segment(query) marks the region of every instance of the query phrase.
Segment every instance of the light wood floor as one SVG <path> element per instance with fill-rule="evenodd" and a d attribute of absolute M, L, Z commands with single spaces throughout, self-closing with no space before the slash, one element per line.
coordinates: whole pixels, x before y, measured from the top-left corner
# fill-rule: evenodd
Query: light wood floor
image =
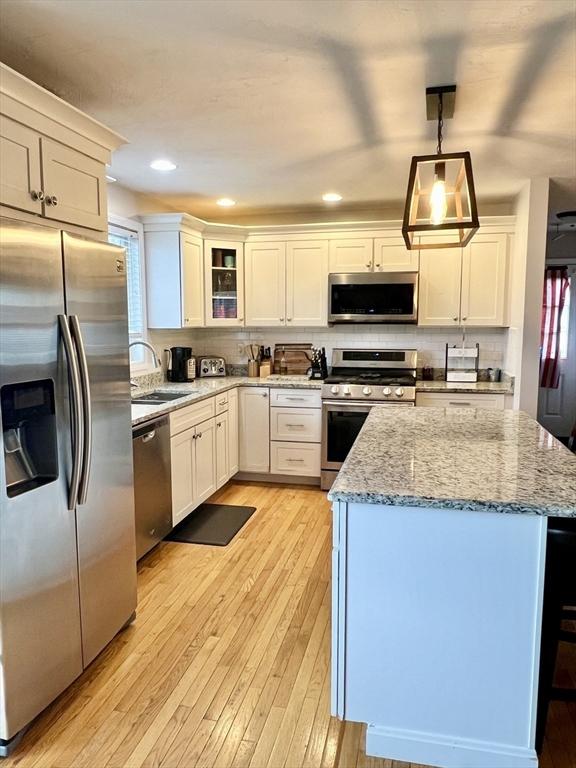
<path fill-rule="evenodd" d="M 38 719 L 13 757 L 3 762 L 1 768 L 141 768 L 249 767 L 338 768 L 408 768 L 408 764 L 365 757 L 363 726 L 340 722 L 329 716 L 330 561 L 331 531 L 329 507 L 324 493 L 313 489 L 233 483 L 217 494 L 218 501 L 257 506 L 257 512 L 229 547 L 222 548 L 173 543 L 160 544 L 139 566 L 139 605 L 136 623 L 120 634 L 75 684 Z M 576 711 L 571 704 L 553 704 L 546 751 L 541 760 L 541 768 L 573 768 L 576 764 Z M 576 659 L 573 655 L 561 674 L 575 678 Z"/>

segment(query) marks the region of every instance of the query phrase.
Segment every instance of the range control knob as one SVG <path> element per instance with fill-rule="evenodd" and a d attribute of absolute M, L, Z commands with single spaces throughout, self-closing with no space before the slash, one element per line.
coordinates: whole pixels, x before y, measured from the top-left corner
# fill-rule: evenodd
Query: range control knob
<path fill-rule="evenodd" d="M 369 387 L 364 387 L 362 391 L 362 393 L 366 396 L 367 396 L 371 395 L 372 391 Z"/>
<path fill-rule="evenodd" d="M 339 393 L 339 387 L 336 385 L 335 385 L 331 387 L 331 393 L 335 395 Z"/>
<path fill-rule="evenodd" d="M 384 387 L 383 391 L 383 395 L 386 397 L 389 397 L 392 393 L 392 391 L 390 387 Z"/>
<path fill-rule="evenodd" d="M 350 395 L 351 393 L 350 386 L 346 385 L 343 388 L 343 394 L 346 395 Z"/>
<path fill-rule="evenodd" d="M 404 390 L 402 387 L 398 387 L 395 391 L 395 395 L 399 398 L 401 398 L 404 394 Z"/>
<path fill-rule="evenodd" d="M 208 369 L 207 367 L 203 367 L 202 371 L 205 375 L 206 374 L 208 373 Z"/>

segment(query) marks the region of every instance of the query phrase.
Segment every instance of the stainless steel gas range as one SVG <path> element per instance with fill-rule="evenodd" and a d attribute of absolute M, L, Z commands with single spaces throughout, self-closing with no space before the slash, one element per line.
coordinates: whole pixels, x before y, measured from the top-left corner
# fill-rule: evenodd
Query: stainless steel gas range
<path fill-rule="evenodd" d="M 322 389 L 322 440 L 321 463 L 321 486 L 325 491 L 329 489 L 362 427 L 371 407 L 378 405 L 401 407 L 411 407 L 415 406 L 417 359 L 417 350 L 385 349 L 333 349 L 331 373 L 324 382 Z"/>

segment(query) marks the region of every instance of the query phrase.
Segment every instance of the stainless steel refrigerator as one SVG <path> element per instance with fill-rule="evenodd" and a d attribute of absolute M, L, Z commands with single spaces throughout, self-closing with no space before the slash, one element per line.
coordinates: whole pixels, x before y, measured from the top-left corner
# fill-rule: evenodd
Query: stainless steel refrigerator
<path fill-rule="evenodd" d="M 123 249 L 53 229 L 4 218 L 0 219 L 0 382 L 2 446 L 0 450 L 0 754 L 9 752 L 19 732 L 84 670 L 133 615 L 136 605 L 136 572 L 125 258 Z"/>

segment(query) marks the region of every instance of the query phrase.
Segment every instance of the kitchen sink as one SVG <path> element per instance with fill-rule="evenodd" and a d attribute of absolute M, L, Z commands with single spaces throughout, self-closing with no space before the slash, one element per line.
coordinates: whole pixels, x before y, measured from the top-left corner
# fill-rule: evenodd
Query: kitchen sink
<path fill-rule="evenodd" d="M 170 402 L 177 399 L 182 398 L 187 396 L 187 393 L 167 392 L 158 390 L 150 393 L 132 398 L 132 404 L 160 404 Z"/>

